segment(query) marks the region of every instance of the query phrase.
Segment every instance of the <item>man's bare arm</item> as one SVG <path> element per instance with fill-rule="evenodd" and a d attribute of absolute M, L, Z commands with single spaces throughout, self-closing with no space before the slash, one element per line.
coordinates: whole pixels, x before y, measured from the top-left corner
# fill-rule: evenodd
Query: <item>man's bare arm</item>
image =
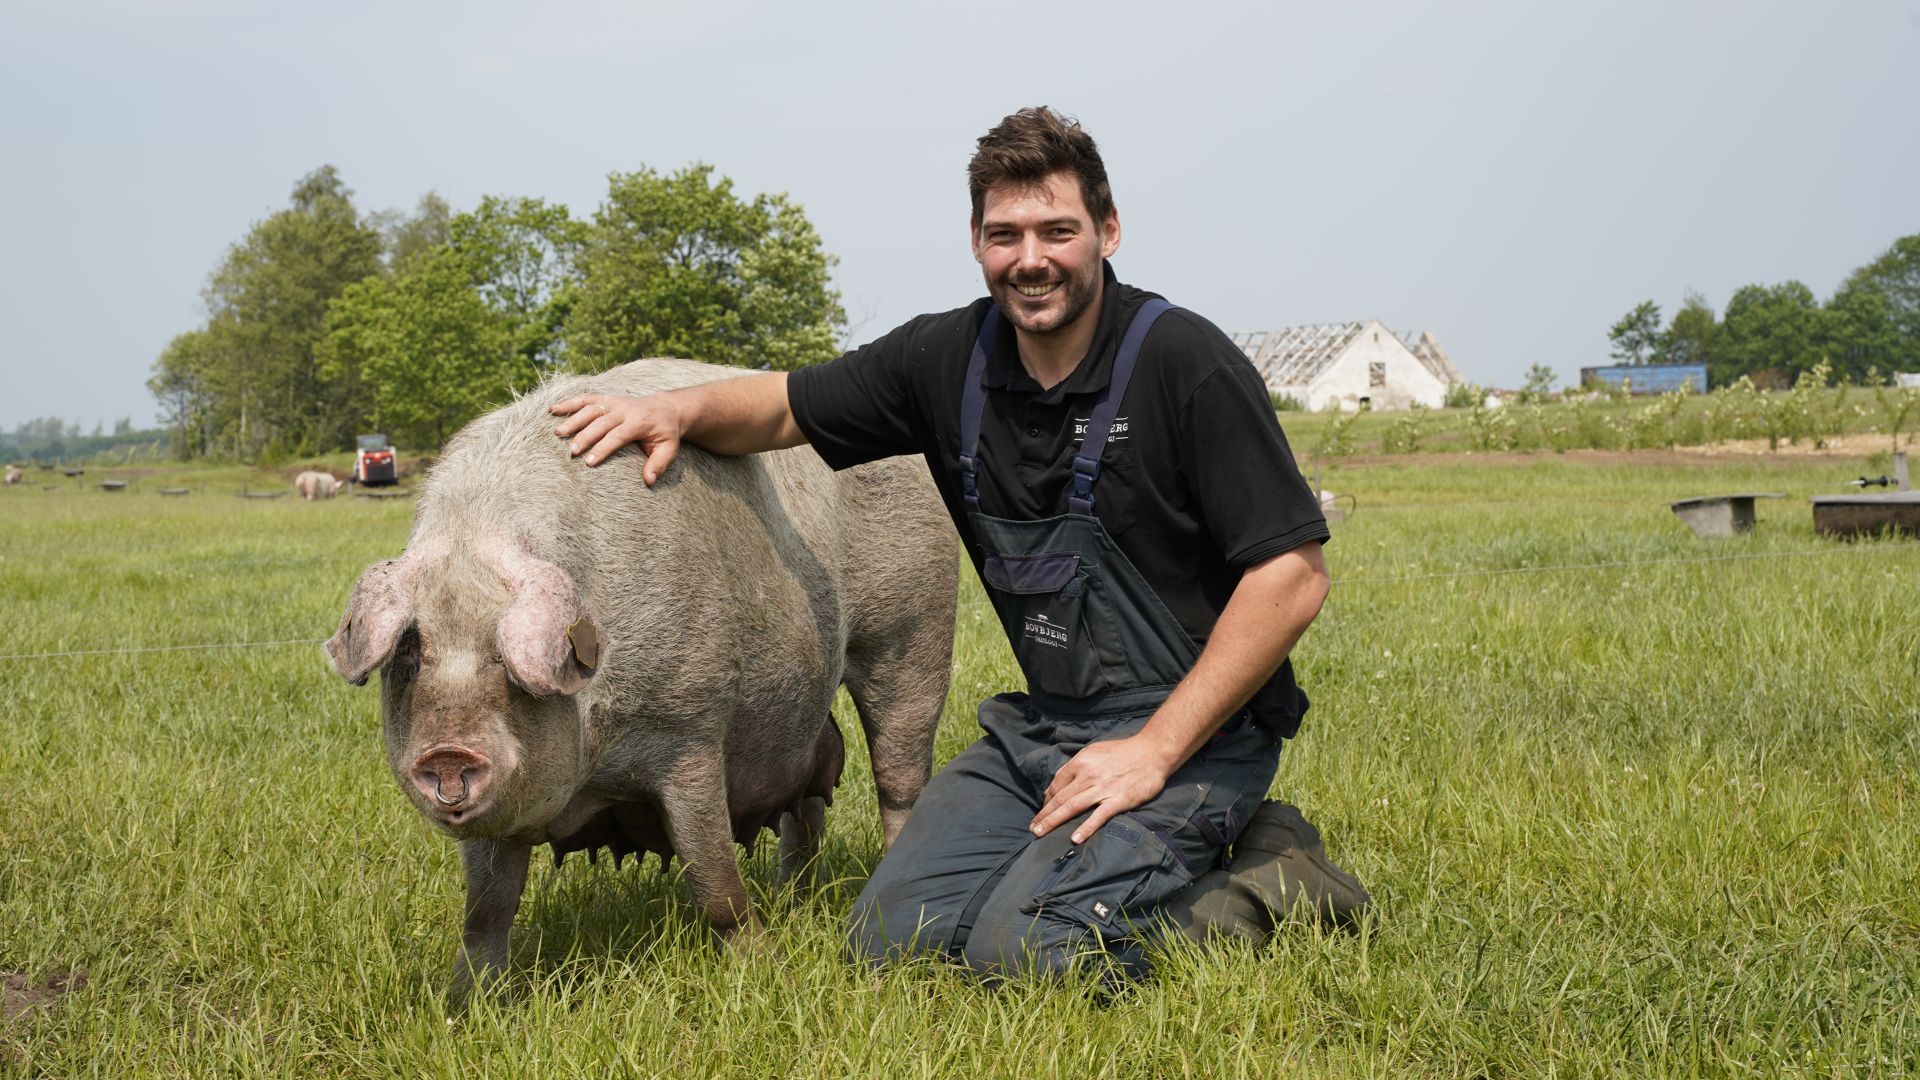
<path fill-rule="evenodd" d="M 677 454 L 683 440 L 716 454 L 735 455 L 792 447 L 808 441 L 794 419 L 789 405 L 785 373 L 767 373 L 721 380 L 638 398 L 594 394 L 572 398 L 552 406 L 552 413 L 566 418 L 554 429 L 557 436 L 569 439 L 569 452 L 595 467 L 624 446 L 637 443 L 646 455 L 642 480 L 651 487 Z"/>
<path fill-rule="evenodd" d="M 1169 776 L 1190 758 L 1273 674 L 1318 613 L 1330 588 L 1320 543 L 1315 542 L 1267 559 L 1244 572 L 1196 664 L 1140 732 L 1132 736 L 1089 744 L 1058 771 L 1030 828 L 1039 836 L 1086 811 L 1093 811 L 1073 834 L 1073 842 L 1081 844 L 1113 816 L 1143 804 L 1159 794 Z"/>

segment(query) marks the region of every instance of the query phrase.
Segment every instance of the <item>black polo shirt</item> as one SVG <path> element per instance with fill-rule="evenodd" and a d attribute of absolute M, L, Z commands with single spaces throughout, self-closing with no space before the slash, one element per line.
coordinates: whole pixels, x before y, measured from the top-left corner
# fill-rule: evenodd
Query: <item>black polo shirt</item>
<path fill-rule="evenodd" d="M 1324 517 L 1293 459 L 1262 380 L 1241 351 L 1207 320 L 1178 307 L 1162 315 L 1143 341 L 1138 364 L 1118 411 L 1094 491 L 1095 515 L 1195 642 L 1203 646 L 1245 567 L 1329 535 Z M 961 309 L 920 317 L 830 363 L 793 372 L 788 383 L 790 407 L 801 430 L 828 465 L 838 470 L 887 456 L 916 452 L 924 457 L 977 571 L 984 558 L 967 522 L 958 467 L 961 398 L 971 349 L 991 302 L 984 297 Z M 984 378 L 989 393 L 978 448 L 980 511 L 997 518 L 1034 519 L 1067 513 L 1072 459 L 1097 396 L 1107 386 L 1121 337 L 1135 312 L 1156 294 L 1119 284 L 1107 264 L 1098 326 L 1088 354 L 1065 380 L 1043 391 L 1019 362 L 1013 327 L 1004 318 Z"/>

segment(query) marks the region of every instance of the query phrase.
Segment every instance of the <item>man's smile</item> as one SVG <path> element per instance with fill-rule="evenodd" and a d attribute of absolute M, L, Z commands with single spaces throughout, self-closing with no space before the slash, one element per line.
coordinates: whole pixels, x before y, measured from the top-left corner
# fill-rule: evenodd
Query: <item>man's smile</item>
<path fill-rule="evenodd" d="M 1041 297 L 1047 295 L 1059 287 L 1060 282 L 1053 282 L 1039 285 L 1017 284 L 1013 287 L 1024 296 L 1031 297 Z"/>

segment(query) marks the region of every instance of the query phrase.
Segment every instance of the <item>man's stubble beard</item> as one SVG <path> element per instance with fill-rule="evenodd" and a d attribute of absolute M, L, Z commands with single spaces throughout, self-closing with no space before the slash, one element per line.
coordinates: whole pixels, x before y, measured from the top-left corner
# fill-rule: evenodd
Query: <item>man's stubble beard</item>
<path fill-rule="evenodd" d="M 1060 288 L 1066 295 L 1062 317 L 1057 322 L 1043 328 L 1025 325 L 1017 315 L 1019 299 L 1016 285 L 1044 283 L 1021 281 L 1017 275 L 998 283 L 989 282 L 989 291 L 1005 317 L 1021 332 L 1038 337 L 1049 336 L 1074 326 L 1091 305 L 1098 292 L 1100 281 L 1099 270 L 1087 275 L 1069 275 Z"/>

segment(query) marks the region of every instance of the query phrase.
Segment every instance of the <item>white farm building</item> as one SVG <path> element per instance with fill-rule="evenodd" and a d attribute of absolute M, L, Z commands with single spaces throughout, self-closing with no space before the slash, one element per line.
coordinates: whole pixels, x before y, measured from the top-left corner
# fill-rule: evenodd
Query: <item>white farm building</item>
<path fill-rule="evenodd" d="M 1311 410 L 1358 408 L 1364 400 L 1374 409 L 1401 409 L 1417 404 L 1434 407 L 1442 406 L 1449 388 L 1465 381 L 1431 332 L 1396 334 L 1376 321 L 1304 325 L 1229 335 L 1254 364 L 1272 394 L 1290 396 Z"/>

